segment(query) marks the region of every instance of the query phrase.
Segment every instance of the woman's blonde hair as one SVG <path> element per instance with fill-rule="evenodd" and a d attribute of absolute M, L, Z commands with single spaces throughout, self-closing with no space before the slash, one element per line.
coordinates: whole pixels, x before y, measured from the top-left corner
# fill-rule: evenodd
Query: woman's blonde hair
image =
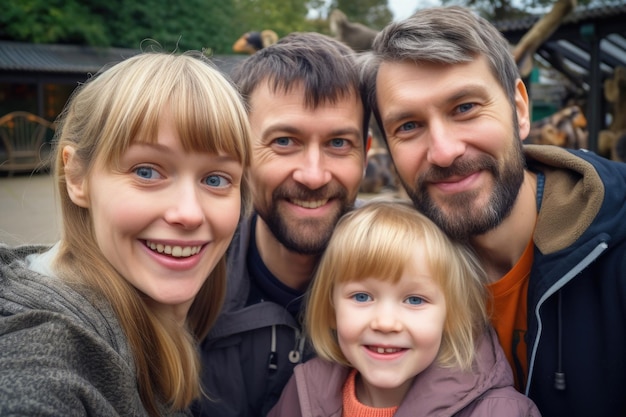
<path fill-rule="evenodd" d="M 407 265 L 413 261 L 416 245 L 424 250 L 430 272 L 445 296 L 447 309 L 441 345 L 437 360 L 441 366 L 470 369 L 474 358 L 476 341 L 487 325 L 485 277 L 477 259 L 467 247 L 451 240 L 431 221 L 406 202 L 375 199 L 363 206 L 348 213 L 340 219 L 318 266 L 307 300 L 305 323 L 314 347 L 321 358 L 350 366 L 337 341 L 335 311 L 332 300 L 334 287 L 338 283 L 357 281 L 371 277 L 395 283 L 399 281 Z"/>
<path fill-rule="evenodd" d="M 164 406 L 176 410 L 186 407 L 200 394 L 200 368 L 196 344 L 204 336 L 215 321 L 222 305 L 226 286 L 225 256 L 221 259 L 198 293 L 187 315 L 187 329 L 168 318 L 160 317 L 139 292 L 120 275 L 104 257 L 97 244 L 89 210 L 75 205 L 68 194 L 62 153 L 65 146 L 73 146 L 80 171 L 71 173 L 87 180 L 96 160 L 113 169 L 130 145 L 137 142 L 156 142 L 160 115 L 166 108 L 171 114 L 184 149 L 188 151 L 224 153 L 234 157 L 245 168 L 241 186 L 242 212 L 250 206 L 250 193 L 246 172 L 250 162 L 250 132 L 246 112 L 236 88 L 198 51 L 183 54 L 143 53 L 125 60 L 99 73 L 74 93 L 59 119 L 56 140 L 55 176 L 60 196 L 63 221 L 61 247 L 55 268 L 63 279 L 87 288 L 98 297 L 104 297 L 112 306 L 128 339 L 134 356 L 141 398 L 148 412 L 154 416 L 161 414 Z"/>

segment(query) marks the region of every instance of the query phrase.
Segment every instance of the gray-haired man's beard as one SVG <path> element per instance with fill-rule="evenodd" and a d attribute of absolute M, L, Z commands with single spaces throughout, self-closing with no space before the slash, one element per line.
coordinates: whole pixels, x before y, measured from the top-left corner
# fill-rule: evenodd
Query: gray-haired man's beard
<path fill-rule="evenodd" d="M 474 236 L 483 234 L 497 227 L 510 214 L 518 195 L 524 176 L 524 168 L 525 164 L 521 148 L 521 142 L 518 141 L 519 146 L 512 147 L 503 167 L 499 168 L 495 159 L 488 155 L 470 161 L 462 160 L 446 168 L 434 167 L 420 177 L 412 188 L 407 183 L 402 181 L 406 191 L 416 208 L 430 218 L 450 236 L 458 240 L 467 240 Z M 478 170 L 484 170 L 490 172 L 494 178 L 494 187 L 487 203 L 482 206 L 476 206 L 477 192 L 469 191 L 448 197 L 445 202 L 445 207 L 438 206 L 428 193 L 426 186 L 428 181 L 439 180 L 455 175 L 463 176 Z"/>

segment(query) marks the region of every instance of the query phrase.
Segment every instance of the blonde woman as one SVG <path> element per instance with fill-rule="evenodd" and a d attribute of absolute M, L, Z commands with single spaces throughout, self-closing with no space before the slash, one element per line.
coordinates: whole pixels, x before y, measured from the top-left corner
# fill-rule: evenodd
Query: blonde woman
<path fill-rule="evenodd" d="M 539 416 L 538 411 L 532 402 L 514 389 L 511 371 L 494 332 L 489 328 L 485 304 L 484 276 L 473 255 L 463 246 L 450 240 L 437 226 L 407 203 L 375 200 L 345 215 L 338 224 L 317 270 L 309 296 L 306 314 L 306 326 L 319 357 L 297 367 L 281 398 L 269 416 L 386 417 L 457 416 Z"/>
<path fill-rule="evenodd" d="M 196 342 L 206 334 L 220 310 L 225 290 L 225 254 L 242 211 L 246 209 L 249 197 L 245 169 L 249 164 L 250 142 L 246 112 L 234 87 L 200 54 L 145 53 L 125 60 L 100 73 L 75 92 L 61 117 L 57 134 L 55 177 L 60 197 L 63 227 L 61 240 L 52 247 L 23 246 L 16 248 L 0 247 L 0 415 L 131 416 L 158 416 L 182 413 L 201 392 Z"/>

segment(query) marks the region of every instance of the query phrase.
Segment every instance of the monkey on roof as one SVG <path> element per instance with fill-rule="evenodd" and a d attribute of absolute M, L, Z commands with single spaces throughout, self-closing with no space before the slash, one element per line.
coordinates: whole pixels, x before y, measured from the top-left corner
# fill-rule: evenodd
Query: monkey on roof
<path fill-rule="evenodd" d="M 337 8 L 331 12 L 329 17 L 330 29 L 331 33 L 339 40 L 351 47 L 355 51 L 360 52 L 370 50 L 373 40 L 378 32 L 360 23 L 354 22 L 350 22 L 345 14 Z"/>
<path fill-rule="evenodd" d="M 259 50 L 278 42 L 278 36 L 273 30 L 264 30 L 260 32 L 253 31 L 244 33 L 233 45 L 233 51 L 239 53 L 244 53 L 253 54 Z"/>

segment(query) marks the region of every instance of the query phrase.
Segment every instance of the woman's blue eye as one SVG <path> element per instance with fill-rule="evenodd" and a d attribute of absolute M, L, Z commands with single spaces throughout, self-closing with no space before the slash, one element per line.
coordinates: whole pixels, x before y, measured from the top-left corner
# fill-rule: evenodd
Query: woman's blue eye
<path fill-rule="evenodd" d="M 423 303 L 424 302 L 423 298 L 416 296 L 411 296 L 406 299 L 406 301 L 407 303 L 413 305 L 419 305 Z"/>
<path fill-rule="evenodd" d="M 205 184 L 211 187 L 222 188 L 227 186 L 230 185 L 230 181 L 228 179 L 221 175 L 213 174 L 215 175 L 210 175 L 205 178 Z"/>
<path fill-rule="evenodd" d="M 371 298 L 368 294 L 364 293 L 357 293 L 352 296 L 353 299 L 358 302 L 366 302 L 370 300 Z"/>
<path fill-rule="evenodd" d="M 153 179 L 158 177 L 159 176 L 156 170 L 150 167 L 144 166 L 135 169 L 134 171 L 136 175 L 144 179 Z"/>

